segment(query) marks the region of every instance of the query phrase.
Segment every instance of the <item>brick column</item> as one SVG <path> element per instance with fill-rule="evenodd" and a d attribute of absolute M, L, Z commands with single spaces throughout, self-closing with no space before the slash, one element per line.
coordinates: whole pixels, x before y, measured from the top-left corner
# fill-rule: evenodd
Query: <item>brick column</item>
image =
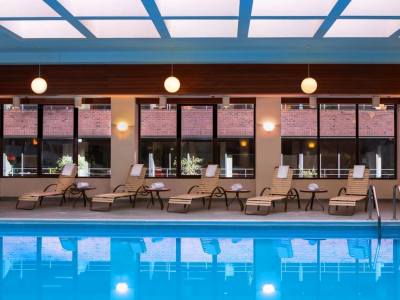
<path fill-rule="evenodd" d="M 263 187 L 271 184 L 273 168 L 279 165 L 280 161 L 281 147 L 280 121 L 281 103 L 281 97 L 258 97 L 256 100 L 256 191 L 258 195 Z M 271 122 L 275 124 L 275 128 L 272 132 L 268 132 L 263 129 L 263 122 Z"/>
<path fill-rule="evenodd" d="M 134 96 L 113 96 L 111 99 L 112 121 L 111 153 L 111 186 L 113 189 L 116 185 L 124 183 L 129 170 L 130 165 L 138 161 L 137 154 L 138 152 L 136 114 L 136 104 Z M 122 121 L 127 123 L 129 127 L 127 131 L 123 132 L 118 131 L 116 127 L 117 124 Z"/>

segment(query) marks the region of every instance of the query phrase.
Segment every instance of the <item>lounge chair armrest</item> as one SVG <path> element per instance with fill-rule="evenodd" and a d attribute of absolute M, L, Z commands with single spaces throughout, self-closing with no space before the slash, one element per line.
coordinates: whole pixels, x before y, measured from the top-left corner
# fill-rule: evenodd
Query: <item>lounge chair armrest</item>
<path fill-rule="evenodd" d="M 346 187 L 342 187 L 339 189 L 338 196 L 339 196 L 343 194 L 344 193 L 345 194 L 347 190 Z"/>
<path fill-rule="evenodd" d="M 120 187 L 126 186 L 123 184 L 119 184 L 121 185 L 116 186 L 113 191 L 114 194 Z"/>
<path fill-rule="evenodd" d="M 48 191 L 49 188 L 53 186 L 56 186 L 58 184 L 51 184 L 47 186 L 46 186 L 44 190 L 43 189 L 44 192 Z"/>
<path fill-rule="evenodd" d="M 190 188 L 187 193 L 190 194 L 194 189 L 200 187 L 197 185 L 195 185 L 191 187 Z"/>
<path fill-rule="evenodd" d="M 268 191 L 272 188 L 268 187 L 264 187 L 266 188 L 263 188 L 260 194 L 260 196 L 264 196 L 262 195 L 266 192 L 265 191 L 269 190 Z"/>

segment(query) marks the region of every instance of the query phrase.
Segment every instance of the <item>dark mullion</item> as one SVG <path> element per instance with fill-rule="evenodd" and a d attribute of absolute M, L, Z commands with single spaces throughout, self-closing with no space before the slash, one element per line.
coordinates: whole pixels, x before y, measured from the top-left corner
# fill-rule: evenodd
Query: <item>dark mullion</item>
<path fill-rule="evenodd" d="M 38 116 L 37 125 L 38 123 L 37 132 L 37 142 L 38 140 L 37 149 L 37 174 L 38 176 L 42 176 L 42 154 L 43 134 L 43 105 L 39 103 L 38 108 Z"/>
<path fill-rule="evenodd" d="M 4 106 L 2 103 L 0 106 L 0 139 L 1 137 L 0 149 L 1 153 L 4 153 L 3 149 L 4 147 Z M 4 165 L 3 162 L 3 156 L 5 155 L 1 155 L 0 162 L 2 166 Z M 1 175 L 2 176 L 4 176 L 3 171 Z"/>
<path fill-rule="evenodd" d="M 321 140 L 320 133 L 320 104 L 317 103 L 317 178 L 321 178 L 321 148 L 320 144 Z"/>
<path fill-rule="evenodd" d="M 78 125 L 79 109 L 76 107 L 74 107 L 73 110 L 73 164 L 74 162 L 77 166 L 78 164 Z"/>
<path fill-rule="evenodd" d="M 359 141 L 359 106 L 360 105 L 356 104 L 356 125 L 355 123 L 356 129 L 356 135 L 355 139 L 356 149 L 356 164 L 360 164 Z"/>
<path fill-rule="evenodd" d="M 398 150 L 397 143 L 397 132 L 398 134 L 397 125 L 398 118 L 397 113 L 397 104 L 394 104 L 394 141 L 394 179 L 397 179 L 397 157 L 398 159 L 397 152 L 397 148 Z"/>
<path fill-rule="evenodd" d="M 213 125 L 213 130 L 212 135 L 213 133 L 212 142 L 212 148 L 213 154 L 212 158 L 213 164 L 218 164 L 219 166 L 219 157 L 218 133 L 218 127 L 217 129 L 218 123 L 218 114 L 217 109 L 218 111 L 218 107 L 217 103 L 212 105 L 213 109 L 213 121 L 212 119 Z"/>
<path fill-rule="evenodd" d="M 176 117 L 177 115 L 176 126 L 177 126 L 176 131 L 177 136 L 176 137 L 176 152 L 177 158 L 176 175 L 177 177 L 181 177 L 182 176 L 181 171 L 181 141 L 182 137 L 181 128 L 182 130 L 181 121 L 181 109 L 182 105 L 178 103 L 176 108 L 177 112 Z"/>

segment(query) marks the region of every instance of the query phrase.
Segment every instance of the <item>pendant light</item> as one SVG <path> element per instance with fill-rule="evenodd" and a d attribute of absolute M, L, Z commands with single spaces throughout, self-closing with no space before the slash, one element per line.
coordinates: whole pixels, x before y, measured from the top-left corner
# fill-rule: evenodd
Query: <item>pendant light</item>
<path fill-rule="evenodd" d="M 46 80 L 41 77 L 41 67 L 39 64 L 39 72 L 38 77 L 35 78 L 31 83 L 31 87 L 32 91 L 36 94 L 42 94 L 46 92 L 47 88 L 47 84 Z"/>
<path fill-rule="evenodd" d="M 302 91 L 306 94 L 310 94 L 314 93 L 317 89 L 317 82 L 314 78 L 310 77 L 310 66 L 309 64 L 307 65 L 308 69 L 307 76 L 301 83 L 301 87 Z"/>
<path fill-rule="evenodd" d="M 171 76 L 165 79 L 164 83 L 164 87 L 167 92 L 172 93 L 176 93 L 180 88 L 180 82 L 178 78 L 174 76 L 173 75 L 173 65 L 171 65 Z"/>

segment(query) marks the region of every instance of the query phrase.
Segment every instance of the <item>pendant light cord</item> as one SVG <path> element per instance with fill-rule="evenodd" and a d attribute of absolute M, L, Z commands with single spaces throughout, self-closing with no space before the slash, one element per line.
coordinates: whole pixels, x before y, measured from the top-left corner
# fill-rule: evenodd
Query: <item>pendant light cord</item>
<path fill-rule="evenodd" d="M 310 66 L 308 63 L 307 68 L 307 77 L 310 77 Z"/>
<path fill-rule="evenodd" d="M 171 64 L 171 76 L 173 76 L 173 64 Z"/>

